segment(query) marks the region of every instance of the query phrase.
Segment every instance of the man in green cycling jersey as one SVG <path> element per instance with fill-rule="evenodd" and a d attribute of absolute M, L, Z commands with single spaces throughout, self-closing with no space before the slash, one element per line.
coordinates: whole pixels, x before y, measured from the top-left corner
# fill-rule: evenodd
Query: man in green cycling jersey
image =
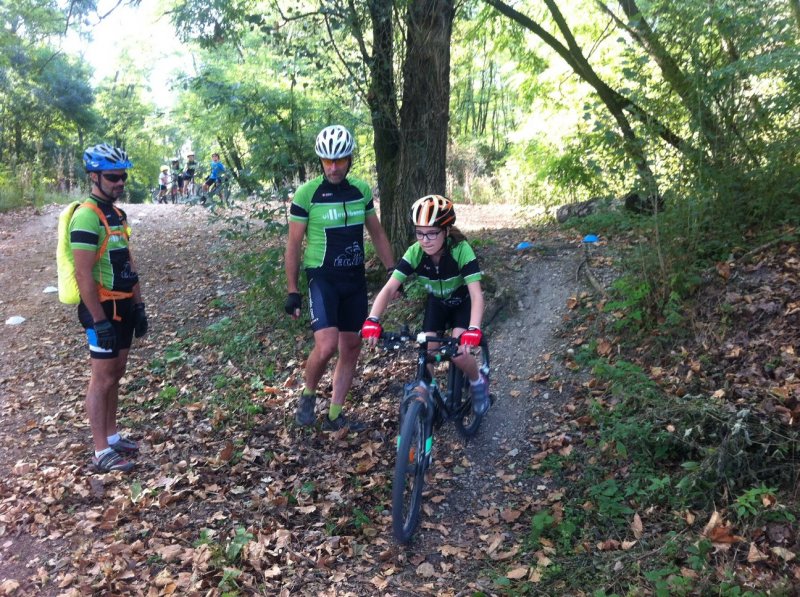
<path fill-rule="evenodd" d="M 147 332 L 148 324 L 137 271 L 129 249 L 129 229 L 125 213 L 113 204 L 124 194 L 127 170 L 133 166 L 124 150 L 103 143 L 89 148 L 84 153 L 84 164 L 92 185 L 90 198 L 76 209 L 69 225 L 70 243 L 81 301 L 78 307 L 78 317 L 85 330 L 91 361 L 91 375 L 86 396 L 86 408 L 94 444 L 93 466 L 100 472 L 129 471 L 135 466 L 126 458 L 138 452 L 138 445 L 130 439 L 120 436 L 117 425 L 119 383 L 125 372 L 133 336 L 140 337 Z"/>
<path fill-rule="evenodd" d="M 307 246 L 302 258 L 308 282 L 311 325 L 314 335 L 314 346 L 307 360 L 305 372 L 305 386 L 301 394 L 296 414 L 296 421 L 303 426 L 313 425 L 315 417 L 316 388 L 329 362 L 337 351 L 339 355 L 333 375 L 333 391 L 329 411 L 322 424 L 324 430 L 337 430 L 348 426 L 352 430 L 363 429 L 363 425 L 348 420 L 341 411 L 351 385 L 361 346 L 359 331 L 367 313 L 368 303 L 364 259 L 364 226 L 369 233 L 377 254 L 388 271 L 394 263 L 391 247 L 375 211 L 370 188 L 364 181 L 349 176 L 355 140 L 344 126 L 334 125 L 322 130 L 317 137 L 315 151 L 321 162 L 323 174 L 301 186 L 295 194 L 290 208 L 289 231 L 285 255 L 288 295 L 285 306 L 286 313 L 297 319 L 301 311 L 301 297 L 298 286 L 303 238 L 307 236 Z"/>

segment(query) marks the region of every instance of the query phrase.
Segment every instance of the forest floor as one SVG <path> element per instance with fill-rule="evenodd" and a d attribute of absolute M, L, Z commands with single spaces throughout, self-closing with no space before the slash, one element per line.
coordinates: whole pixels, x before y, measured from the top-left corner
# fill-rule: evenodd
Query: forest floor
<path fill-rule="evenodd" d="M 226 269 L 224 254 L 234 248 L 201 206 L 124 205 L 134 229 L 133 245 L 150 317 L 150 334 L 134 343 L 121 391 L 121 426 L 143 446 L 133 473 L 100 475 L 90 468 L 90 435 L 82 404 L 90 367 L 75 310 L 43 290 L 57 284 L 54 253 L 59 205 L 39 211 L 0 213 L 0 315 L 25 317 L 23 324 L 4 326 L 0 345 L 0 594 L 82 595 L 87 594 L 179 594 L 462 595 L 480 591 L 503 594 L 496 578 L 535 580 L 548 561 L 548 549 L 537 551 L 532 563 L 517 565 L 535 513 L 545 508 L 557 513 L 565 490 L 538 465 L 549 455 L 568 456 L 580 437 L 582 424 L 573 420 L 575 392 L 585 382 L 568 357 L 579 343 L 568 329 L 572 310 L 585 292 L 575 273 L 583 257 L 579 236 L 531 227 L 525 215 L 503 206 L 459 206 L 459 226 L 476 245 L 487 273 L 487 323 L 492 359 L 492 392 L 497 399 L 476 437 L 465 443 L 449 425 L 439 431 L 420 529 L 409 547 L 398 546 L 391 537 L 390 493 L 399 390 L 411 367 L 365 351 L 353 390 L 352 414 L 369 423 L 369 430 L 356 434 L 300 430 L 292 423 L 309 330 L 294 328 L 296 351 L 264 363 L 262 376 L 244 375 L 237 362 L 198 338 L 231 318 L 246 284 Z M 267 354 L 278 341 L 271 330 L 256 330 L 257 349 Z M 519 241 L 532 241 L 532 249 L 517 251 Z M 325 379 L 318 414 L 325 408 Z"/>

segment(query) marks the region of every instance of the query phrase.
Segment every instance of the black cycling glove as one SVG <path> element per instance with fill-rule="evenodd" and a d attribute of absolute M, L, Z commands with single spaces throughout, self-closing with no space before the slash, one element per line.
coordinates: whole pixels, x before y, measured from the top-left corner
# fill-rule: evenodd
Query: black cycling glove
<path fill-rule="evenodd" d="M 139 338 L 145 335 L 148 330 L 148 321 L 145 310 L 145 303 L 137 303 L 134 307 L 133 317 L 134 329 L 134 333 L 135 337 Z"/>
<path fill-rule="evenodd" d="M 284 307 L 285 312 L 289 315 L 294 315 L 296 310 L 301 309 L 301 294 L 294 292 L 292 293 L 288 293 L 286 301 Z"/>
<path fill-rule="evenodd" d="M 114 350 L 116 343 L 116 332 L 111 322 L 107 320 L 103 320 L 94 323 L 93 327 L 97 338 L 97 343 L 98 347 L 104 350 Z"/>

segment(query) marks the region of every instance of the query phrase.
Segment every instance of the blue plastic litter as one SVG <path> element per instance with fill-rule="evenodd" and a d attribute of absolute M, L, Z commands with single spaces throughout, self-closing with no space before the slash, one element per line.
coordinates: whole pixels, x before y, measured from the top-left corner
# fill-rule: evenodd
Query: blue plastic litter
<path fill-rule="evenodd" d="M 532 243 L 531 243 L 527 241 L 523 241 L 518 244 L 516 248 L 518 250 L 523 250 L 531 248 L 533 246 Z"/>
<path fill-rule="evenodd" d="M 597 235 L 592 234 L 588 234 L 583 238 L 582 242 L 587 243 L 593 243 L 598 242 L 599 239 Z"/>

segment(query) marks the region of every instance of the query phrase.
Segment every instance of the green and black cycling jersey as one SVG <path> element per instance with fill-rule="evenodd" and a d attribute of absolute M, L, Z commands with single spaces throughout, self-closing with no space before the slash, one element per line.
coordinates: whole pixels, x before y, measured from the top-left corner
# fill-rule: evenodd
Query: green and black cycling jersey
<path fill-rule="evenodd" d="M 425 253 L 419 242 L 414 243 L 405 253 L 392 274 L 394 278 L 402 282 L 412 274 L 416 274 L 428 293 L 435 298 L 445 302 L 451 299 L 461 299 L 468 296 L 467 284 L 481 280 L 482 274 L 478 261 L 472 248 L 466 240 L 453 244 L 449 237 L 446 242 L 446 247 L 437 266 L 433 261 L 430 256 Z"/>
<path fill-rule="evenodd" d="M 117 214 L 112 203 L 100 200 L 91 195 L 89 200 L 95 203 L 105 215 L 111 234 L 105 252 L 93 267 L 93 276 L 96 282 L 101 283 L 103 287 L 109 290 L 129 293 L 138 281 L 138 275 L 132 268 L 131 256 L 123 229 L 127 225 L 125 213 L 121 210 L 122 220 Z M 94 211 L 87 207 L 77 207 L 69 226 L 71 249 L 90 251 L 95 253 L 102 244 L 106 236 L 106 229 Z"/>
<path fill-rule="evenodd" d="M 331 184 L 322 175 L 302 185 L 297 191 L 290 208 L 290 221 L 306 224 L 307 245 L 304 255 L 303 266 L 308 269 L 320 268 L 331 271 L 353 271 L 364 268 L 364 225 L 366 217 L 375 213 L 370 187 L 365 182 L 355 178 L 347 178 L 337 185 Z"/>

